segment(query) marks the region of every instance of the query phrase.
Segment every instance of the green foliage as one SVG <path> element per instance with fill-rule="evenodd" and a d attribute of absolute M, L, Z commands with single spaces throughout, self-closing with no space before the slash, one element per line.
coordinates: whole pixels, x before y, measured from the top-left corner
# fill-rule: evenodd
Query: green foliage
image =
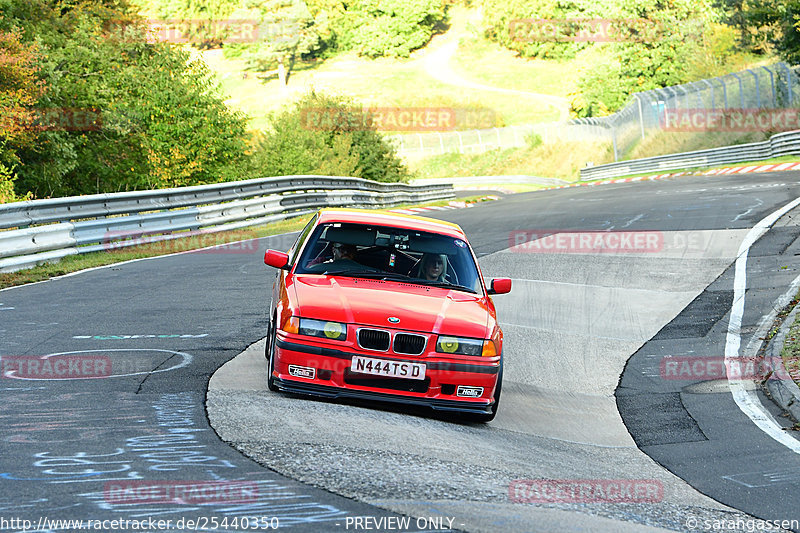
<path fill-rule="evenodd" d="M 704 76 L 703 72 L 711 68 L 717 70 L 729 65 L 728 58 L 734 54 L 730 33 L 719 25 L 720 10 L 712 4 L 713 0 L 609 0 L 601 4 L 593 0 L 484 0 L 483 6 L 489 25 L 486 36 L 528 58 L 570 58 L 579 53 L 596 55 L 599 60 L 583 72 L 578 83 L 578 92 L 572 95 L 572 113 L 578 116 L 601 115 L 616 111 L 625 104 L 633 93 L 683 83 Z"/>
<path fill-rule="evenodd" d="M 14 169 L 21 163 L 18 154 L 19 149 L 31 145 L 36 134 L 35 127 L 35 117 L 31 109 L 45 90 L 45 86 L 37 77 L 37 59 L 38 49 L 35 44 L 23 42 L 23 32 L 18 27 L 6 30 L 0 29 L 0 106 L 0 203 L 10 202 L 19 200 L 14 189 L 15 174 Z"/>
<path fill-rule="evenodd" d="M 562 27 L 559 21 L 582 18 L 606 18 L 607 7 L 593 0 L 483 0 L 483 9 L 486 26 L 485 36 L 512 50 L 516 51 L 523 57 L 546 59 L 565 59 L 572 58 L 581 50 L 591 45 L 585 41 L 572 42 L 542 39 L 544 26 L 526 22 L 532 20 L 552 20 Z"/>
<path fill-rule="evenodd" d="M 269 176 L 312 174 L 359 177 L 372 180 L 386 182 L 406 181 L 408 174 L 407 170 L 391 148 L 362 112 L 360 107 L 345 98 L 326 96 L 312 92 L 307 94 L 291 107 L 271 117 L 272 130 L 261 135 L 252 159 L 258 175 Z"/>
<path fill-rule="evenodd" d="M 164 43 L 146 43 L 144 25 L 123 6 L 112 0 L 105 2 L 52 2 L 48 0 L 27 0 L 29 11 L 37 16 L 11 21 L 27 28 L 26 38 L 36 38 L 42 54 L 37 58 L 38 75 L 48 88 L 35 104 L 40 113 L 54 112 L 63 118 L 81 114 L 96 117 L 92 123 L 59 122 L 40 125 L 30 143 L 9 140 L 5 149 L 12 148 L 18 159 L 16 191 L 31 191 L 38 197 L 44 197 L 167 187 L 217 182 L 242 178 L 247 166 L 247 140 L 244 117 L 230 112 L 223 103 L 212 75 L 202 62 L 190 60 L 188 53 Z"/>
<path fill-rule="evenodd" d="M 334 30 L 337 34 L 337 43 L 341 49 L 357 51 L 361 55 L 369 57 L 408 57 L 410 52 L 425 45 L 430 39 L 435 29 L 445 18 L 442 0 L 358 0 L 348 6 L 347 11 L 333 22 Z"/>
<path fill-rule="evenodd" d="M 260 29 L 258 42 L 226 45 L 224 49 L 226 57 L 238 57 L 246 61 L 248 68 L 258 71 L 267 71 L 275 69 L 280 63 L 290 67 L 297 59 L 314 57 L 324 48 L 325 42 L 322 35 L 326 32 L 326 22 L 322 16 L 317 21 L 309 11 L 304 2 L 297 0 L 247 0 L 247 8 L 238 9 L 232 14 L 232 18 L 258 21 Z"/>
<path fill-rule="evenodd" d="M 761 54 L 778 53 L 782 59 L 792 64 L 800 63 L 800 0 L 718 0 L 719 4 L 724 10 L 726 22 L 739 31 L 739 45 Z"/>
<path fill-rule="evenodd" d="M 529 149 L 534 149 L 543 144 L 543 140 L 541 135 L 535 133 L 531 133 L 525 137 L 526 145 Z"/>
<path fill-rule="evenodd" d="M 33 196 L 29 193 L 21 198 L 16 194 L 14 184 L 14 176 L 10 169 L 6 167 L 3 163 L 0 163 L 0 204 L 26 200 L 30 199 Z"/>

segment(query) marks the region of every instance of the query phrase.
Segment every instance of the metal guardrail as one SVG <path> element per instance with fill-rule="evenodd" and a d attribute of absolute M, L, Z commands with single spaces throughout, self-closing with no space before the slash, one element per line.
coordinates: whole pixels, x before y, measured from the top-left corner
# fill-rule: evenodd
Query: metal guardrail
<path fill-rule="evenodd" d="M 114 249 L 141 244 L 141 237 L 146 236 L 148 242 L 167 240 L 204 233 L 210 233 L 259 225 L 312 212 L 322 207 L 368 206 L 377 207 L 453 198 L 453 184 L 419 185 L 375 182 L 358 178 L 315 176 L 285 176 L 189 187 L 27 201 L 0 205 L 0 272 L 9 272 L 56 260 L 71 255 Z"/>
<path fill-rule="evenodd" d="M 660 171 L 707 167 L 712 166 L 762 160 L 788 155 L 800 155 L 800 130 L 775 134 L 767 141 L 688 152 L 624 161 L 584 168 L 580 170 L 581 179 L 586 180 L 608 179 L 633 174 Z"/>

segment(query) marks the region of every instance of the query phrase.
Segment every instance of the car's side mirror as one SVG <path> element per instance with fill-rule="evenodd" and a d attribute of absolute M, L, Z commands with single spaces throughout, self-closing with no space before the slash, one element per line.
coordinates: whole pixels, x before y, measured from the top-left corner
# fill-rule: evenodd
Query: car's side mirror
<path fill-rule="evenodd" d="M 266 265 L 276 268 L 281 269 L 287 269 L 288 265 L 289 257 L 287 253 L 282 252 L 275 250 L 270 249 L 265 252 L 264 261 Z"/>
<path fill-rule="evenodd" d="M 490 287 L 487 293 L 491 295 L 498 294 L 505 294 L 510 292 L 512 283 L 511 279 L 507 278 L 498 278 L 496 279 L 492 279 Z"/>

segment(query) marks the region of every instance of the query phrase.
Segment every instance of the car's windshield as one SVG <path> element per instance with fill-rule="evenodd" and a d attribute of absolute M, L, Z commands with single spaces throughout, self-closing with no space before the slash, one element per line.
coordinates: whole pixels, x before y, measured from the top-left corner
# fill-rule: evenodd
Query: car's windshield
<path fill-rule="evenodd" d="M 295 272 L 301 274 L 320 274 L 365 277 L 410 282 L 480 293 L 482 291 L 476 266 L 468 244 L 461 239 L 434 233 L 398 228 L 357 224 L 332 223 L 320 225 L 313 233 L 304 247 Z"/>

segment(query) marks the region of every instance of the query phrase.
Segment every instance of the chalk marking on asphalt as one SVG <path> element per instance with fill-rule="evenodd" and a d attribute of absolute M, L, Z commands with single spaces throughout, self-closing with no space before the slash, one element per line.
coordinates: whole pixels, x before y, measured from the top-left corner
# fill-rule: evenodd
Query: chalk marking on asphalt
<path fill-rule="evenodd" d="M 156 349 L 144 349 L 133 348 L 129 349 L 99 349 L 62 352 L 47 354 L 41 357 L 46 358 L 68 355 L 72 355 L 88 353 L 117 352 L 155 352 L 168 353 L 180 356 L 184 359 L 180 363 L 167 368 L 121 374 L 112 374 L 108 376 L 103 376 L 100 378 L 104 379 L 142 375 L 146 375 L 170 371 L 189 366 L 193 360 L 193 356 L 186 353 L 172 350 Z M 13 379 L 18 379 L 28 381 L 42 381 L 44 378 L 34 378 L 13 376 Z"/>
<path fill-rule="evenodd" d="M 800 197 L 759 221 L 748 233 L 740 246 L 735 264 L 734 287 L 734 297 L 726 336 L 725 355 L 726 369 L 730 368 L 733 360 L 738 359 L 741 342 L 741 327 L 745 306 L 745 293 L 747 284 L 746 273 L 747 261 L 749 250 L 756 241 L 767 232 L 772 225 L 782 216 L 800 204 Z M 755 390 L 747 390 L 743 381 L 739 379 L 732 379 L 729 374 L 728 382 L 733 398 L 740 410 L 764 432 L 773 439 L 796 453 L 800 454 L 800 441 L 787 434 L 760 402 Z M 797 290 L 795 284 L 800 282 L 800 275 L 792 284 L 790 292 Z M 766 323 L 762 318 L 762 324 Z"/>

